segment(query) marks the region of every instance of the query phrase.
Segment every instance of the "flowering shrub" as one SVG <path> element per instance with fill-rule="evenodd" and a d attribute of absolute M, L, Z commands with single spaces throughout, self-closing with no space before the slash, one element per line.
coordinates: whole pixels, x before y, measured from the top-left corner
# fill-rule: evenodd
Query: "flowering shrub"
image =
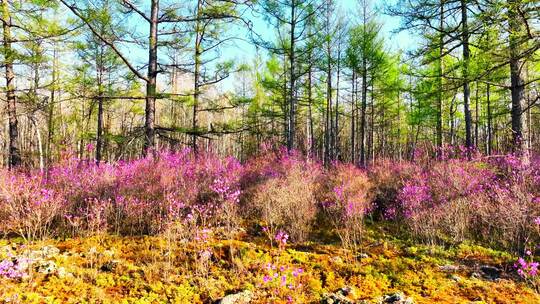
<path fill-rule="evenodd" d="M 0 177 L 0 213 L 1 227 L 4 233 L 15 233 L 32 240 L 49 236 L 51 235 L 53 222 L 60 218 L 62 210 L 65 206 L 65 201 L 60 193 L 46 187 L 44 180 L 44 176 L 39 173 L 34 175 L 12 172 L 4 172 Z"/>
<path fill-rule="evenodd" d="M 375 220 L 394 221 L 397 228 L 405 227 L 411 235 L 425 242 L 457 243 L 469 239 L 521 253 L 526 247 L 540 243 L 540 159 L 535 158 L 524 164 L 517 156 L 484 157 L 459 150 L 443 151 L 436 158 L 418 155 L 416 162 L 378 161 L 365 171 L 350 165 L 338 164 L 323 169 L 318 162 L 306 159 L 296 152 L 268 151 L 241 164 L 234 158 L 203 154 L 195 155 L 188 149 L 178 151 L 163 151 L 138 159 L 107 164 L 78 159 L 67 154 L 47 172 L 0 170 L 0 233 L 17 234 L 29 239 L 36 239 L 52 236 L 70 236 L 112 233 L 127 235 L 158 234 L 167 233 L 170 243 L 182 239 L 192 240 L 200 229 L 214 229 L 226 238 L 231 238 L 243 220 L 263 226 L 270 242 L 283 246 L 283 238 L 275 239 L 281 230 L 289 235 L 285 242 L 305 241 L 310 234 L 316 219 L 320 227 L 330 222 L 344 246 L 357 251 L 362 236 L 364 217 L 368 215 Z M 463 159 L 466 154 L 473 155 L 473 160 Z"/>
<path fill-rule="evenodd" d="M 540 263 L 536 262 L 533 254 L 531 250 L 526 250 L 526 258 L 520 257 L 514 265 L 520 277 L 530 284 L 538 291 L 540 287 L 540 274 L 539 269 Z"/>
<path fill-rule="evenodd" d="M 246 170 L 246 176 L 243 181 L 244 185 L 251 184 L 245 189 L 248 193 L 245 206 L 246 214 L 251 214 L 263 222 L 267 228 L 270 235 L 275 235 L 279 229 L 287 231 L 290 235 L 292 241 L 302 241 L 306 240 L 318 210 L 316 195 L 322 175 L 322 170 L 318 163 L 309 163 L 294 154 L 290 155 L 285 152 L 264 157 L 259 161 L 248 163 Z"/>
<path fill-rule="evenodd" d="M 520 159 L 511 154 L 506 156 L 489 159 L 486 165 L 493 169 L 496 175 L 491 185 L 476 197 L 473 203 L 473 209 L 476 216 L 476 223 L 475 230 L 481 241 L 517 252 L 524 252 L 526 247 L 540 243 L 540 228 L 535 222 L 536 217 L 540 216 L 540 205 L 536 199 L 540 193 L 540 162 L 535 158 L 528 164 L 522 163 Z"/>
<path fill-rule="evenodd" d="M 534 228 L 534 218 L 540 214 L 540 205 L 534 202 L 539 190 L 538 177 L 538 165 L 534 162 L 530 165 L 524 165 L 514 156 L 510 155 L 501 158 L 481 159 L 470 161 L 459 158 L 449 158 L 431 162 L 402 165 L 382 162 L 371 169 L 370 176 L 377 190 L 376 211 L 388 220 L 395 220 L 406 224 L 413 236 L 428 243 L 443 242 L 458 243 L 466 239 L 472 239 L 520 252 L 529 242 L 538 242 L 539 235 Z M 396 195 L 388 195 L 398 189 Z"/>
<path fill-rule="evenodd" d="M 220 158 L 210 155 L 194 156 L 188 149 L 178 152 L 162 152 L 155 155 L 131 161 L 96 165 L 95 163 L 67 157 L 45 174 L 38 172 L 7 172 L 0 177 L 0 216 L 3 221 L 1 229 L 4 233 L 15 232 L 31 238 L 41 238 L 55 231 L 64 234 L 79 234 L 86 232 L 93 234 L 99 231 L 108 231 L 125 234 L 153 234 L 163 232 L 170 222 L 194 220 L 199 226 L 226 225 L 230 228 L 237 222 L 236 210 L 240 197 L 240 182 L 242 167 L 234 158 Z"/>
<path fill-rule="evenodd" d="M 397 215 L 403 219 L 415 236 L 429 243 L 440 241 L 460 242 L 466 238 L 472 236 L 471 225 L 477 220 L 474 211 L 475 204 L 479 195 L 489 191 L 494 181 L 494 175 L 490 170 L 482 168 L 481 163 L 469 162 L 458 159 L 451 159 L 434 163 L 409 178 L 405 183 L 398 195 L 399 211 Z"/>
<path fill-rule="evenodd" d="M 213 231 L 209 229 L 201 229 L 196 231 L 194 240 L 196 243 L 196 258 L 195 256 L 196 263 L 196 272 L 197 272 L 205 277 L 208 273 L 210 266 L 212 254 L 213 254 L 209 243 L 210 243 L 211 235 Z"/>
<path fill-rule="evenodd" d="M 334 227 L 344 247 L 356 251 L 360 244 L 363 228 L 364 216 L 370 212 L 372 207 L 371 200 L 371 184 L 365 172 L 351 165 L 336 164 L 329 174 L 328 183 L 327 187 L 331 189 L 327 195 L 326 201 L 322 203 L 323 208 L 327 217 Z"/>
<path fill-rule="evenodd" d="M 421 166 L 408 162 L 395 162 L 383 160 L 376 163 L 369 168 L 368 175 L 372 185 L 372 190 L 374 197 L 373 215 L 378 218 L 388 220 L 399 220 L 402 213 L 401 206 L 398 197 L 405 183 L 415 175 L 421 173 Z"/>

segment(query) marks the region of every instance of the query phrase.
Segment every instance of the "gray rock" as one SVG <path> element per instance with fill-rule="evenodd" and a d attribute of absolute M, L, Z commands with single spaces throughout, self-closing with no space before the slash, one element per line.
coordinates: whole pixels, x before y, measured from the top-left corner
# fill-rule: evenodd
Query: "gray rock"
<path fill-rule="evenodd" d="M 53 246 L 49 245 L 48 245 L 38 250 L 26 250 L 22 252 L 21 256 L 32 260 L 37 261 L 45 259 L 51 259 L 59 255 L 60 251 L 59 249 Z"/>
<path fill-rule="evenodd" d="M 499 279 L 501 274 L 501 270 L 495 267 L 487 265 L 484 265 L 480 267 L 480 271 L 481 271 L 483 277 L 489 280 L 495 280 Z"/>
<path fill-rule="evenodd" d="M 322 301 L 321 300 L 322 303 L 331 304 L 350 304 L 355 303 L 354 301 L 349 299 L 348 296 L 352 296 L 353 291 L 351 287 L 346 286 L 341 288 L 334 293 L 327 293 L 323 294 Z"/>
<path fill-rule="evenodd" d="M 458 272 L 460 269 L 460 267 L 459 266 L 451 265 L 442 265 L 444 266 L 439 266 L 439 270 L 443 272 L 452 273 Z"/>
<path fill-rule="evenodd" d="M 50 274 L 56 273 L 56 272 L 58 268 L 55 262 L 51 261 L 39 261 L 36 266 L 36 270 L 38 273 L 47 274 L 47 275 Z"/>
<path fill-rule="evenodd" d="M 352 304 L 356 303 L 354 301 L 349 299 L 345 296 L 338 292 L 339 293 L 324 293 L 321 301 L 322 304 Z"/>
<path fill-rule="evenodd" d="M 58 268 L 56 273 L 58 277 L 62 279 L 63 278 L 67 277 L 69 273 L 66 271 L 64 267 L 60 267 Z"/>
<path fill-rule="evenodd" d="M 48 259 L 52 258 L 56 256 L 60 253 L 60 250 L 54 246 L 48 245 L 46 246 L 44 246 L 41 250 L 43 257 Z"/>
<path fill-rule="evenodd" d="M 460 282 L 461 281 L 461 277 L 460 277 L 457 275 L 451 275 L 450 278 L 451 279 L 456 282 Z"/>
<path fill-rule="evenodd" d="M 483 277 L 482 274 L 481 274 L 478 272 L 473 272 L 470 277 L 476 279 L 481 279 Z"/>
<path fill-rule="evenodd" d="M 382 297 L 380 301 L 378 302 L 381 304 L 413 304 L 414 302 L 411 298 L 407 297 L 401 292 L 395 292 L 397 293 L 388 294 Z"/>
<path fill-rule="evenodd" d="M 253 297 L 253 293 L 248 290 L 246 290 L 239 293 L 228 295 L 222 298 L 218 303 L 221 304 L 246 304 L 250 303 Z"/>
<path fill-rule="evenodd" d="M 369 255 L 365 253 L 361 253 L 357 255 L 357 258 L 360 259 L 364 259 L 369 258 Z"/>
<path fill-rule="evenodd" d="M 348 286 L 344 286 L 346 287 L 342 287 L 337 293 L 342 295 L 345 296 L 349 296 L 352 292 L 352 288 Z"/>
<path fill-rule="evenodd" d="M 113 272 L 117 267 L 119 263 L 119 261 L 117 260 L 113 260 L 105 263 L 100 267 L 100 270 L 106 272 Z"/>

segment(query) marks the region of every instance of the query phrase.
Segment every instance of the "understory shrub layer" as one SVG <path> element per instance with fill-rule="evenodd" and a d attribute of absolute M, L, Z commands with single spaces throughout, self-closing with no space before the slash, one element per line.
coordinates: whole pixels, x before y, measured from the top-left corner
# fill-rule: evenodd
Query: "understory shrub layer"
<path fill-rule="evenodd" d="M 284 150 L 264 152 L 243 164 L 231 157 L 224 158 L 209 154 L 194 155 L 190 150 L 160 152 L 141 159 L 98 165 L 91 161 L 67 157 L 45 172 L 37 170 L 15 171 L 0 170 L 0 232 L 6 235 L 16 234 L 28 239 L 108 233 L 124 235 L 152 235 L 182 231 L 175 234 L 197 236 L 198 232 L 214 227 L 226 227 L 229 232 L 241 227 L 253 227 L 278 245 L 283 242 L 302 242 L 312 238 L 313 232 L 323 224 L 337 235 L 345 247 L 357 252 L 365 221 L 386 221 L 415 239 L 431 244 L 456 244 L 469 240 L 520 253 L 535 249 L 540 242 L 540 160 L 534 158 L 527 165 L 513 155 L 494 157 L 475 156 L 471 161 L 459 156 L 435 159 L 426 158 L 416 162 L 383 160 L 372 164 L 366 169 L 337 163 L 325 168 L 318 162 Z"/>

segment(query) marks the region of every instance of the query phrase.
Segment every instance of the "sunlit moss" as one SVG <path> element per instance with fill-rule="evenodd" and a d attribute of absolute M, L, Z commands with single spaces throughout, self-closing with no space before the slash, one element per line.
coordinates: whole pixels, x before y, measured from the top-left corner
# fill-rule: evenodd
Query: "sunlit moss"
<path fill-rule="evenodd" d="M 510 254 L 470 244 L 449 248 L 413 244 L 384 236 L 371 229 L 367 234 L 373 236 L 365 241 L 362 258 L 356 258 L 336 245 L 308 244 L 295 246 L 281 250 L 266 245 L 264 240 L 234 241 L 210 240 L 211 259 L 205 272 L 199 271 L 197 256 L 200 245 L 180 242 L 168 242 L 164 237 L 126 237 L 106 236 L 55 241 L 51 240 L 28 244 L 26 248 L 38 249 L 46 245 L 54 245 L 62 251 L 52 259 L 59 265 L 65 268 L 69 274 L 62 277 L 35 273 L 30 280 L 0 279 L 0 302 L 17 298 L 20 303 L 203 303 L 212 302 L 228 294 L 250 289 L 255 294 L 254 303 L 287 303 L 289 297 L 294 297 L 294 303 L 318 303 L 324 293 L 333 292 L 345 286 L 352 287 L 350 297 L 359 300 L 375 301 L 385 294 L 398 291 L 402 291 L 418 303 L 468 303 L 472 301 L 482 301 L 486 303 L 498 303 L 512 301 L 516 303 L 540 303 L 540 296 L 516 278 L 508 277 L 495 281 L 471 277 L 471 271 L 461 269 L 455 273 L 445 273 L 440 267 L 446 265 L 465 265 L 469 264 L 506 265 L 515 259 Z M 294 283 L 294 290 L 277 282 L 268 285 L 264 284 L 265 267 L 269 262 L 283 268 L 282 274 L 287 275 L 286 284 Z M 293 269 L 302 269 L 302 274 L 296 278 L 291 275 Z M 0 240 L 1 245 L 12 244 L 11 240 Z M 19 246 L 13 253 L 19 253 L 23 249 Z"/>

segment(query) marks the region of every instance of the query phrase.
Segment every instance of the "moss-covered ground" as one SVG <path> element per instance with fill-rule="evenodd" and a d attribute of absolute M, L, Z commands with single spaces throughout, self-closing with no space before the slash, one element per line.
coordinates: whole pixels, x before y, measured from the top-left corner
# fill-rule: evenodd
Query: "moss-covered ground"
<path fill-rule="evenodd" d="M 225 295 L 245 290 L 253 290 L 253 303 L 319 303 L 324 294 L 348 286 L 353 290 L 349 297 L 359 302 L 375 303 L 385 294 L 400 291 L 418 303 L 540 303 L 540 296 L 516 276 L 513 266 L 516 257 L 507 253 L 469 244 L 451 247 L 425 246 L 394 238 L 379 228 L 372 227 L 367 230 L 361 253 L 355 257 L 331 242 L 322 242 L 291 245 L 281 249 L 271 246 L 264 237 L 241 236 L 235 241 L 220 240 L 218 236 L 211 235 L 206 239 L 187 243 L 163 236 L 159 237 L 135 237 L 101 236 L 61 240 L 57 239 L 29 243 L 16 239 L 0 240 L 2 260 L 29 250 L 38 250 L 47 245 L 55 246 L 61 252 L 49 258 L 63 271 L 49 274 L 35 272 L 23 279 L 0 278 L 0 301 L 12 303 L 214 303 Z M 491 278 L 482 272 L 482 266 L 494 266 L 501 272 Z"/>

